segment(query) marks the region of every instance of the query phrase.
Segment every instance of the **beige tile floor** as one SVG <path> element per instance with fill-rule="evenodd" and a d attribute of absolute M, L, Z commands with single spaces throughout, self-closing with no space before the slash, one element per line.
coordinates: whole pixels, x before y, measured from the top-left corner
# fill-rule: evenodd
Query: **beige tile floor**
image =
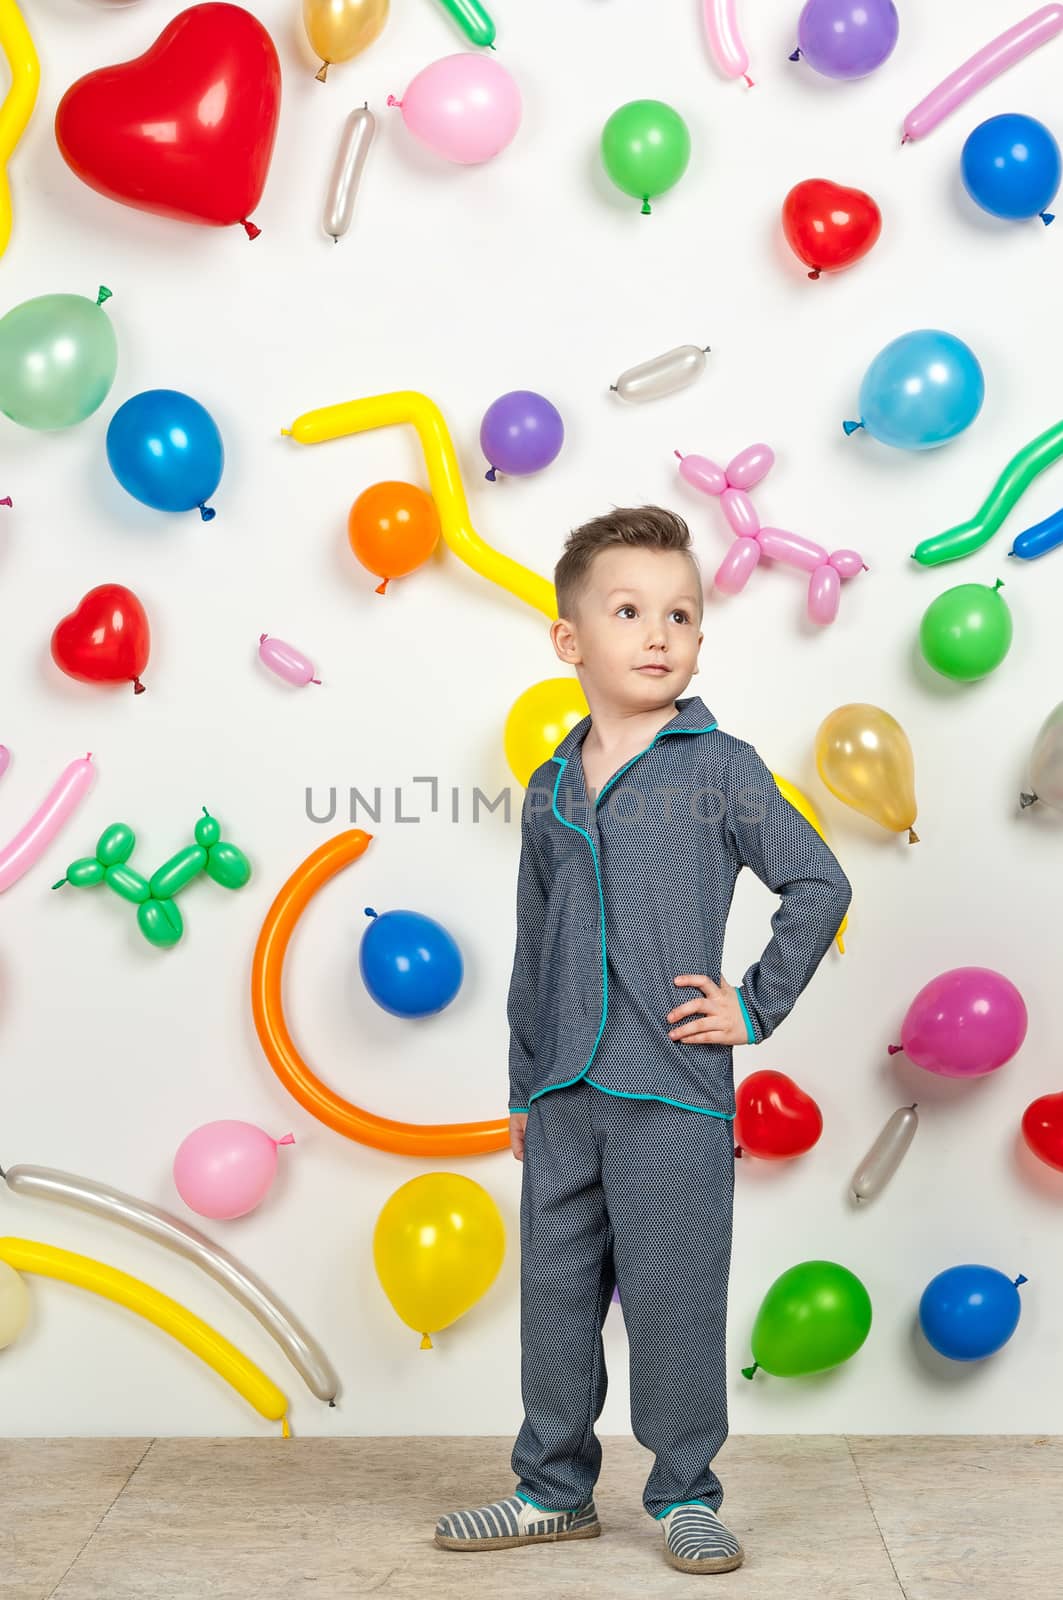
<path fill-rule="evenodd" d="M 641 1508 L 641 1490 L 652 1458 L 630 1437 L 606 1437 L 597 1498 L 604 1533 L 600 1539 L 479 1554 L 442 1552 L 431 1541 L 440 1512 L 512 1493 L 511 1440 L 497 1437 L 264 1440 L 132 1439 L 0 1440 L 0 1600 L 269 1600 L 275 1596 L 336 1600 L 372 1594 L 402 1600 L 626 1600 L 666 1600 L 707 1582 L 742 1600 L 1057 1600 L 1063 1593 L 1063 1439 L 1032 1436 L 888 1437 L 733 1436 L 718 1463 L 727 1493 L 725 1515 L 747 1548 L 746 1564 L 734 1573 L 705 1579 L 676 1572 L 662 1561 L 660 1531 Z"/>

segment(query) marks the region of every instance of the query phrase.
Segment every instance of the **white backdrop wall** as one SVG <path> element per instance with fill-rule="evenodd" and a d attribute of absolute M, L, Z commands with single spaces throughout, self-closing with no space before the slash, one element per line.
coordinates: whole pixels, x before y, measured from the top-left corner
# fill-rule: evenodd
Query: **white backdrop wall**
<path fill-rule="evenodd" d="M 293 867 L 334 829 L 308 820 L 304 794 L 381 786 L 386 805 L 369 852 L 314 903 L 288 959 L 288 1017 L 309 1060 L 336 1089 L 374 1110 L 418 1122 L 506 1115 L 506 1018 L 519 814 L 468 817 L 474 786 L 493 796 L 509 782 L 499 738 L 509 704 L 557 666 L 541 617 L 443 553 L 381 598 L 346 546 L 346 511 L 360 489 L 391 475 L 425 481 L 410 429 L 300 450 L 277 431 L 312 406 L 409 385 L 441 403 L 457 442 L 477 525 L 493 544 L 548 575 L 569 527 L 613 504 L 659 501 L 688 515 L 708 583 L 727 542 L 719 510 L 678 483 L 673 448 L 724 458 L 762 438 L 779 456 L 756 501 L 765 518 L 863 553 L 872 571 L 844 590 L 837 624 L 815 632 L 803 620 L 804 581 L 787 570 L 759 572 L 742 598 L 707 602 L 699 692 L 722 722 L 813 795 L 855 888 L 847 955 L 830 954 L 793 1016 L 761 1050 L 736 1052 L 736 1075 L 777 1066 L 816 1096 L 826 1120 L 819 1146 L 792 1165 L 740 1163 L 730 1304 L 731 1425 L 735 1431 L 1061 1431 L 1063 1294 L 1057 1271 L 1063 1179 L 1026 1156 L 1017 1129 L 1026 1103 L 1059 1085 L 1058 824 L 1016 808 L 1031 739 L 1061 691 L 1060 554 L 1030 568 L 1004 562 L 1007 532 L 971 561 L 929 574 L 907 559 L 915 540 L 970 515 L 1011 453 L 1059 416 L 1059 228 L 990 226 L 961 193 L 958 151 L 977 120 L 1016 108 L 1059 126 L 1060 41 L 1026 62 L 919 145 L 899 148 L 902 113 L 963 57 L 1019 15 L 1024 4 L 904 5 L 896 55 L 864 83 L 836 86 L 790 63 L 797 1 L 744 7 L 756 90 L 719 80 L 705 54 L 696 0 L 493 0 L 501 59 L 520 79 L 526 118 L 511 150 L 480 169 L 445 166 L 414 145 L 384 98 L 462 41 L 432 0 L 396 0 L 388 30 L 365 56 L 316 83 L 294 0 L 255 0 L 283 59 L 283 111 L 259 238 L 168 222 L 110 204 L 77 182 L 58 156 L 50 121 L 62 89 L 86 69 L 140 53 L 179 7 L 170 0 L 122 8 L 27 0 L 44 67 L 40 107 L 14 165 L 16 224 L 2 271 L 3 308 L 40 292 L 110 289 L 121 360 L 112 396 L 87 424 L 55 436 L 0 426 L 0 486 L 17 504 L 0 522 L 0 736 L 15 756 L 0 789 L 0 833 L 13 833 L 68 759 L 92 749 L 99 780 L 69 829 L 0 904 L 0 1163 L 39 1163 L 93 1176 L 185 1215 L 169 1175 L 176 1144 L 203 1121 L 236 1116 L 297 1136 L 272 1195 L 255 1215 L 207 1229 L 268 1280 L 316 1333 L 343 1376 L 339 1409 L 313 1402 L 258 1325 L 196 1269 L 103 1222 L 0 1192 L 0 1232 L 45 1239 L 120 1265 L 198 1310 L 289 1389 L 296 1432 L 512 1434 L 519 1425 L 518 1166 L 507 1151 L 474 1161 L 415 1161 L 352 1144 L 314 1122 L 285 1093 L 259 1052 L 248 1004 L 251 951 L 265 910 Z M 0 1429 L 6 1434 L 228 1434 L 273 1430 L 195 1359 L 138 1318 L 64 1285 L 32 1280 L 32 1323 L 0 1360 Z M 507 1222 L 507 1259 L 488 1297 L 425 1352 L 391 1310 L 372 1269 L 371 1230 L 384 1200 L 409 1177 L 446 1166 L 488 1186 Z M 867 363 L 892 336 L 939 325 L 970 341 L 988 378 L 983 415 L 948 449 L 914 456 L 841 434 Z M 154 385 L 187 389 L 219 419 L 228 455 L 214 523 L 155 515 L 122 494 L 104 460 L 105 425 L 125 397 Z M 113 819 L 137 829 L 136 863 L 149 871 L 185 841 L 203 803 L 254 861 L 252 884 L 231 898 L 207 883 L 185 893 L 186 938 L 165 954 L 141 941 L 131 910 L 105 895 L 47 890 Z M 1031 1024 L 1021 1057 L 983 1082 L 941 1081 L 885 1053 L 913 993 L 937 971 L 970 962 L 1000 968 L 1022 986 Z M 815 1381 L 740 1378 L 760 1297 L 780 1270 L 814 1255 L 846 1262 L 870 1288 L 875 1325 L 855 1361 Z M 837 805 L 814 775 L 813 733 L 833 706 L 874 701 L 901 719 L 915 749 L 922 844 L 910 849 Z M 446 922 L 464 949 L 467 979 L 450 1009 L 418 1025 L 387 1016 L 362 991 L 356 957 L 366 907 L 412 906 Z M 1029 1275 L 1018 1334 L 994 1360 L 961 1368 L 935 1358 L 915 1331 L 918 1297 L 931 1275 L 968 1259 Z M 51 627 L 90 587 L 110 580 L 136 589 L 154 625 L 146 695 L 94 690 L 60 676 L 47 655 Z M 1016 641 L 1002 669 L 979 685 L 954 689 L 921 667 L 914 644 L 923 607 L 951 583 L 1007 577 Z M 617 104 L 645 94 L 676 104 L 694 134 L 690 172 L 649 218 L 609 187 L 597 164 L 599 128 Z M 874 193 L 886 220 L 877 249 L 851 273 L 811 284 L 780 238 L 779 205 L 793 182 L 824 175 Z M 484 484 L 476 434 L 485 405 L 514 386 L 550 394 L 569 431 L 561 459 L 538 479 Z M 382 122 L 350 234 L 335 247 L 319 228 L 324 186 L 344 115 L 367 98 Z M 607 390 L 621 368 L 686 340 L 712 344 L 709 374 L 679 397 L 627 410 Z M 901 1173 L 878 1203 L 857 1215 L 845 1200 L 850 1172 L 891 1110 L 915 1099 L 923 1122 Z M 727 939 L 725 972 L 734 982 L 767 941 L 773 897 L 744 873 Z M 312 652 L 325 684 L 289 692 L 254 660 L 264 629 Z M 624 1321 L 615 1304 L 605 1331 L 612 1383 L 599 1431 L 628 1430 Z M 1033 486 L 1009 532 L 1056 509 L 1063 486 L 1051 473 Z M 423 774 L 462 794 L 462 821 L 427 809 Z"/>

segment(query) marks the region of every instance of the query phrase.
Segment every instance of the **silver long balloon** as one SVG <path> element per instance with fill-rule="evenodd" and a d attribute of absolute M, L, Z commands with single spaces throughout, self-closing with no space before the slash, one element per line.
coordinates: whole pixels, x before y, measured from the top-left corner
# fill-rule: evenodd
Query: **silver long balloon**
<path fill-rule="evenodd" d="M 375 137 L 376 119 L 367 104 L 349 115 L 345 123 L 330 180 L 325 203 L 323 222 L 325 232 L 336 242 L 348 231 L 352 220 L 356 195 L 369 150 Z"/>
<path fill-rule="evenodd" d="M 660 398 L 688 385 L 706 368 L 705 357 L 710 348 L 690 344 L 677 347 L 625 371 L 610 388 L 626 401 L 638 402 Z"/>
<path fill-rule="evenodd" d="M 857 1203 L 869 1200 L 879 1193 L 896 1171 L 914 1136 L 918 1125 L 917 1105 L 896 1110 L 889 1118 L 854 1175 L 850 1189 L 850 1198 Z"/>
<path fill-rule="evenodd" d="M 334 1406 L 340 1380 L 317 1343 L 254 1274 L 208 1238 L 173 1215 L 103 1184 L 56 1170 L 21 1164 L 0 1173 L 11 1192 L 27 1197 L 51 1199 L 115 1221 L 189 1259 L 235 1296 L 253 1315 L 278 1344 L 316 1397 Z"/>

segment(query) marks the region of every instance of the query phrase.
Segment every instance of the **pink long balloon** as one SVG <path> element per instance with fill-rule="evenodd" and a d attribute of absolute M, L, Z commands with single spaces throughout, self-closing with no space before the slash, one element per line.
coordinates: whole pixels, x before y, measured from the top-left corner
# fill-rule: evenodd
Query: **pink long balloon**
<path fill-rule="evenodd" d="M 811 573 L 829 559 L 825 548 L 797 534 L 777 528 L 762 528 L 758 536 L 764 555 L 771 559 L 782 561 Z"/>
<path fill-rule="evenodd" d="M 704 22 L 709 45 L 714 61 L 721 73 L 730 78 L 744 77 L 751 88 L 754 82 L 748 77 L 749 57 L 739 31 L 736 12 L 736 0 L 703 0 Z"/>
<path fill-rule="evenodd" d="M 1036 11 L 1000 35 L 967 60 L 926 96 L 904 119 L 902 144 L 923 137 L 971 96 L 1028 54 L 1063 31 L 1063 4 L 1049 4 Z"/>
<path fill-rule="evenodd" d="M 263 663 L 278 676 L 294 686 L 305 686 L 312 683 L 319 684 L 320 680 L 316 678 L 314 665 L 305 654 L 285 641 L 277 639 L 267 634 L 261 634 L 259 644 L 259 656 Z"/>
<path fill-rule="evenodd" d="M 8 768 L 11 758 L 9 749 L 4 745 L 0 745 L 0 776 L 1 778 Z"/>
<path fill-rule="evenodd" d="M 715 586 L 723 592 L 734 595 L 741 592 L 759 561 L 762 551 L 757 537 L 740 537 L 735 540 L 720 565 L 714 577 Z"/>
<path fill-rule="evenodd" d="M 65 768 L 40 806 L 23 827 L 0 853 L 0 892 L 5 891 L 18 881 L 38 859 L 80 803 L 94 782 L 95 772 L 90 755 L 72 762 Z"/>

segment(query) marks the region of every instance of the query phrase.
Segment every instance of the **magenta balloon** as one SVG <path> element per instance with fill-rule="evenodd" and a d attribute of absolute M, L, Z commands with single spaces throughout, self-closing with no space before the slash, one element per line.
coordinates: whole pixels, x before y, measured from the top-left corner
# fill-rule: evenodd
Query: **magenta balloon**
<path fill-rule="evenodd" d="M 1004 975 L 982 967 L 964 967 L 948 971 L 931 980 L 916 996 L 909 1007 L 902 1029 L 902 1046 L 890 1046 L 891 1053 L 901 1047 L 915 1064 L 946 1077 L 972 1077 L 992 1072 L 1013 1058 L 1023 1043 L 1027 1029 L 1027 1011 L 1020 992 Z"/>

